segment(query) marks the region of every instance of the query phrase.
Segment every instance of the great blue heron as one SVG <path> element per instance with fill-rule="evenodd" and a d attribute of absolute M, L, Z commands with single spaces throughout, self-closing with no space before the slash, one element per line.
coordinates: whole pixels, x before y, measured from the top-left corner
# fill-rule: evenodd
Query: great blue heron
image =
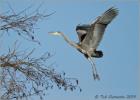
<path fill-rule="evenodd" d="M 96 20 L 90 24 L 84 25 L 78 25 L 76 28 L 77 33 L 79 38 L 79 42 L 77 43 L 74 42 L 69 40 L 63 33 L 64 32 L 50 32 L 51 34 L 56 35 L 61 35 L 67 43 L 68 43 L 72 46 L 74 47 L 79 51 L 84 54 L 84 55 L 90 62 L 92 64 L 93 74 L 94 79 L 98 79 L 98 80 L 100 79 L 96 69 L 96 67 L 92 59 L 92 57 L 99 58 L 103 56 L 103 52 L 101 51 L 97 51 L 97 48 L 103 36 L 105 29 L 110 22 L 118 15 L 118 9 L 113 7 L 111 7 L 100 16 L 96 18 Z"/>

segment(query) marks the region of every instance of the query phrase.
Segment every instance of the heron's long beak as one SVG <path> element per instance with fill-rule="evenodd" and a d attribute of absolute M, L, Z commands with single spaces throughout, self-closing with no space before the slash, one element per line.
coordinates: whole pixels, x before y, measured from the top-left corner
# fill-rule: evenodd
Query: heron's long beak
<path fill-rule="evenodd" d="M 60 36 L 61 35 L 60 32 L 56 32 L 58 31 L 54 32 L 47 32 L 50 34 Z"/>

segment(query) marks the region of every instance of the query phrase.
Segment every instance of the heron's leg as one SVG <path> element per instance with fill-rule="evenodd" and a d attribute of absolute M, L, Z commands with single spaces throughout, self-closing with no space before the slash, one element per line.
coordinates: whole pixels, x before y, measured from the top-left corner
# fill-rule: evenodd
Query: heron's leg
<path fill-rule="evenodd" d="M 88 59 L 92 67 L 93 75 L 95 81 L 97 79 L 100 80 L 100 78 L 97 72 L 95 63 L 93 61 L 91 57 L 88 58 Z"/>

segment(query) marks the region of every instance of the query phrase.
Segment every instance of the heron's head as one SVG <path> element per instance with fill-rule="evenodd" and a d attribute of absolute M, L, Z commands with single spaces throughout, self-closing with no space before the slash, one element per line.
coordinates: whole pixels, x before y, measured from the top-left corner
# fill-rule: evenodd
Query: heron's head
<path fill-rule="evenodd" d="M 56 36 L 60 36 L 64 33 L 57 31 L 55 32 L 49 32 L 49 34 L 56 35 Z"/>

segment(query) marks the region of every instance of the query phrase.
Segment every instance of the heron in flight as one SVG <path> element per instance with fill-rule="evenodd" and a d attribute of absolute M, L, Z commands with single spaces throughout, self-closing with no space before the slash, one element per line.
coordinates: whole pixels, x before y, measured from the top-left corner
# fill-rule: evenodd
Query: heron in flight
<path fill-rule="evenodd" d="M 90 62 L 92 66 L 93 73 L 93 77 L 96 81 L 97 78 L 99 80 L 100 78 L 97 72 L 96 67 L 94 63 L 92 58 L 99 58 L 103 57 L 103 52 L 101 50 L 97 50 L 98 45 L 99 45 L 101 40 L 102 40 L 103 35 L 108 24 L 117 16 L 119 11 L 118 10 L 117 8 L 111 7 L 100 16 L 96 18 L 96 20 L 90 24 L 80 25 L 79 24 L 76 28 L 76 30 L 79 40 L 79 41 L 80 42 L 76 43 L 68 39 L 63 33 L 64 32 L 58 32 L 60 31 L 54 32 L 48 32 L 54 35 L 59 35 L 63 37 L 66 42 L 75 48 L 83 54 L 84 54 L 84 55 Z"/>

